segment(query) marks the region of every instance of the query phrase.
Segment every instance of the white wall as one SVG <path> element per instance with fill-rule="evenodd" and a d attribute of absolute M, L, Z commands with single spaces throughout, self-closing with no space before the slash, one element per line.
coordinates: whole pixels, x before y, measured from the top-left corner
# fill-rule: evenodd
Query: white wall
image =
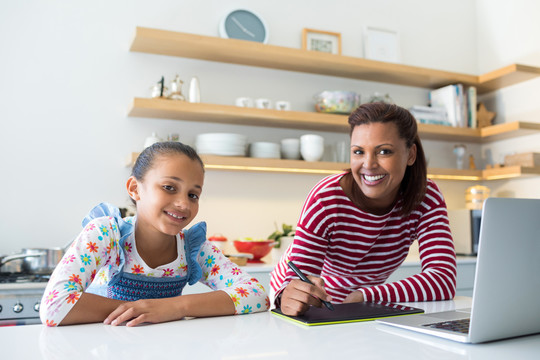
<path fill-rule="evenodd" d="M 168 82 L 178 73 L 186 82 L 195 74 L 200 79 L 203 103 L 231 104 L 238 95 L 291 100 L 294 110 L 309 111 L 312 107 L 311 96 L 324 89 L 356 90 L 365 98 L 375 91 L 388 92 L 401 106 L 426 103 L 428 90 L 321 76 L 129 52 L 136 25 L 207 35 L 217 35 L 218 23 L 229 9 L 244 7 L 257 11 L 270 26 L 270 44 L 300 48 L 303 27 L 341 32 L 344 55 L 362 57 L 362 28 L 367 25 L 398 30 L 400 34 L 403 64 L 477 74 L 479 59 L 489 58 L 478 43 L 488 36 L 476 26 L 488 26 L 483 17 L 489 1 L 381 0 L 335 0 L 331 2 L 318 0 L 273 1 L 173 0 L 146 1 L 140 0 L 93 1 L 88 3 L 65 1 L 0 1 L 0 160 L 1 164 L 0 255 L 16 251 L 22 247 L 61 246 L 79 232 L 81 219 L 93 205 L 104 200 L 123 207 L 129 202 L 123 186 L 130 172 L 124 165 L 126 156 L 133 151 L 140 151 L 146 136 L 155 131 L 162 136 L 178 131 L 181 141 L 192 144 L 197 133 L 211 131 L 227 131 L 247 134 L 250 140 L 277 140 L 306 133 L 302 131 L 127 117 L 132 97 L 149 97 L 149 89 L 163 74 Z M 304 198 L 319 176 L 305 175 L 216 172 L 208 171 L 198 220 L 207 220 L 210 233 L 219 232 L 231 238 L 242 236 L 265 237 L 274 230 L 274 222 L 295 223 Z M 453 164 L 452 143 L 425 142 L 432 166 Z M 440 182 L 450 207 L 462 207 L 466 183 Z M 343 134 L 323 133 L 330 144 L 347 137 Z M 512 54 L 500 61 L 514 62 Z M 502 18 L 502 12 L 492 14 Z"/>
<path fill-rule="evenodd" d="M 521 63 L 540 67 L 540 23 L 538 19 L 540 15 L 540 2 L 533 0 L 518 0 L 510 2 L 502 0 L 477 0 L 478 28 L 478 57 L 480 73 L 485 73 L 512 63 Z M 538 98 L 540 91 L 540 77 L 529 81 L 499 90 L 481 98 L 491 110 L 497 112 L 495 123 L 517 121 L 540 122 L 540 108 Z M 503 197 L 513 197 L 540 198 L 540 177 L 533 176 L 507 181 L 497 181 L 485 183 L 492 189 L 492 195 Z M 505 155 L 529 151 L 540 152 L 540 134 L 534 134 L 492 144 L 486 148 L 492 151 L 495 161 L 503 161 Z"/>

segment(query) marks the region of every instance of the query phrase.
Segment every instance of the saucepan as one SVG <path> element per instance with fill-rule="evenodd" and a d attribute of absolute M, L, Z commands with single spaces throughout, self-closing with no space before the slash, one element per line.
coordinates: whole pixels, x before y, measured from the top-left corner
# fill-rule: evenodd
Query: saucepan
<path fill-rule="evenodd" d="M 41 253 L 30 255 L 25 254 L 21 253 L 18 253 L 13 255 L 4 255 L 0 256 L 0 272 L 16 273 L 20 273 L 25 272 L 23 269 L 23 263 L 25 258 L 32 257 L 37 257 L 45 255 Z"/>
<path fill-rule="evenodd" d="M 35 274 L 50 274 L 52 272 L 63 256 L 66 250 L 73 241 L 72 239 L 67 245 L 62 248 L 23 248 L 20 253 L 12 255 L 0 257 L 0 268 L 2 271 L 21 272 Z M 1 269 L 3 265 L 16 259 L 21 259 L 8 269 Z"/>

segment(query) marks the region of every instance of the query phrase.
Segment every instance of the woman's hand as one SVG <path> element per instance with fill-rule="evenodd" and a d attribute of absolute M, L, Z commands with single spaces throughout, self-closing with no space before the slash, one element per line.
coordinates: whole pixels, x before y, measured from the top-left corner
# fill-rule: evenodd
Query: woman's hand
<path fill-rule="evenodd" d="M 347 296 L 343 302 L 344 303 L 364 302 L 364 296 L 362 292 L 360 291 L 354 291 Z"/>
<path fill-rule="evenodd" d="M 298 279 L 293 279 L 286 287 L 281 296 L 281 311 L 285 314 L 291 316 L 297 316 L 306 312 L 311 305 L 321 307 L 322 305 L 320 299 L 327 301 L 331 301 L 332 299 L 326 292 L 324 288 L 324 280 L 318 277 L 308 276 L 308 278 L 313 284 L 309 284 Z"/>
<path fill-rule="evenodd" d="M 147 299 L 124 303 L 119 306 L 104 320 L 104 324 L 119 325 L 127 321 L 126 326 L 135 326 L 144 322 L 151 323 L 158 323 L 180 319 L 184 317 L 183 315 L 175 311 L 176 308 L 173 302 L 175 298 L 165 298 L 161 299 Z"/>

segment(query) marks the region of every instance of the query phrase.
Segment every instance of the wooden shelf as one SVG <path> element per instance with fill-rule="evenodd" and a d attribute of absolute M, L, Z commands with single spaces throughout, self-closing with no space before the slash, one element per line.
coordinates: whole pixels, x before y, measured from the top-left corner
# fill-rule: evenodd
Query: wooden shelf
<path fill-rule="evenodd" d="M 514 178 L 529 176 L 536 176 L 540 175 L 540 167 L 530 167 L 512 166 L 508 166 L 510 167 L 505 167 L 483 170 L 483 180 L 494 180 Z"/>
<path fill-rule="evenodd" d="M 130 51 L 190 58 L 243 65 L 325 75 L 435 89 L 447 85 L 457 83 L 476 86 L 479 94 L 488 92 L 525 81 L 540 76 L 540 68 L 526 65 L 515 64 L 478 76 L 383 62 L 359 58 L 284 47 L 234 39 L 228 39 L 140 27 L 137 27 Z"/>
<path fill-rule="evenodd" d="M 347 115 L 341 115 L 312 112 L 282 111 L 200 103 L 191 103 L 157 98 L 153 99 L 143 98 L 135 98 L 129 112 L 129 116 L 210 122 L 230 124 L 302 129 L 348 133 Z M 422 139 L 451 141 L 475 143 L 483 143 L 531 134 L 540 132 L 540 123 L 518 122 L 514 122 L 495 125 L 481 129 L 459 128 L 438 125 L 418 124 L 419 134 Z"/>
<path fill-rule="evenodd" d="M 540 130 L 540 123 L 534 123 L 518 121 L 513 122 L 498 124 L 487 127 L 480 129 L 481 137 L 484 142 L 488 142 L 497 141 L 505 139 L 534 134 L 538 134 Z"/>
<path fill-rule="evenodd" d="M 324 162 L 310 162 L 299 160 L 267 159 L 244 157 L 234 157 L 211 155 L 200 155 L 203 161 L 207 170 L 237 171 L 260 172 L 283 173 L 317 174 L 328 175 L 342 172 L 350 167 L 348 163 Z M 540 175 L 540 167 L 529 168 L 529 167 L 512 166 L 486 170 L 465 170 L 433 168 L 428 168 L 428 177 L 434 179 L 476 181 L 515 178 L 531 175 L 537 176 Z M 134 163 L 139 153 L 133 151 L 127 159 L 126 166 L 133 166 Z"/>
<path fill-rule="evenodd" d="M 270 159 L 245 157 L 236 157 L 212 155 L 207 155 L 201 154 L 200 156 L 204 163 L 207 170 L 239 171 L 262 172 L 285 173 L 323 174 L 325 175 L 339 173 L 349 168 L 349 163 L 325 162 L 311 162 L 300 160 Z M 127 159 L 126 166 L 132 166 L 139 155 L 137 152 L 132 152 Z"/>
<path fill-rule="evenodd" d="M 485 93 L 532 79 L 540 76 L 540 67 L 515 64 L 478 76 L 383 62 L 351 57 L 250 42 L 162 30 L 138 27 L 130 51 L 190 58 L 235 64 L 340 77 L 433 89 L 456 83 L 476 86 L 479 94 Z M 347 116 L 312 112 L 280 111 L 201 103 L 191 103 L 161 99 L 134 98 L 129 116 L 245 125 L 339 132 L 348 133 Z M 346 163 L 310 162 L 296 160 L 264 159 L 202 155 L 206 168 L 214 170 L 325 174 L 339 173 L 350 166 Z M 482 143 L 532 134 L 540 131 L 540 124 L 517 121 L 478 129 L 457 128 L 435 125 L 419 124 L 419 134 L 422 139 Z M 428 178 L 440 179 L 478 181 L 513 178 L 531 175 L 540 176 L 540 168 L 530 168 L 515 166 L 484 170 L 464 170 L 428 168 Z M 133 152 L 127 162 L 132 165 L 138 154 Z"/>
<path fill-rule="evenodd" d="M 249 125 L 284 128 L 306 129 L 339 132 L 348 132 L 347 116 L 312 112 L 283 111 L 267 109 L 248 108 L 226 105 L 221 105 L 202 103 L 193 103 L 157 98 L 152 99 L 144 98 L 135 98 L 129 112 L 129 116 L 153 118 L 158 118 L 199 121 L 243 125 Z"/>

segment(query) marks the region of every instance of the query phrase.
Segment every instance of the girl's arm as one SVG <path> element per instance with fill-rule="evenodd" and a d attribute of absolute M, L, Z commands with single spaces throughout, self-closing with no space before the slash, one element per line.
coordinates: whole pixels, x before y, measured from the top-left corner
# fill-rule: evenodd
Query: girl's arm
<path fill-rule="evenodd" d="M 241 268 L 232 262 L 216 247 L 206 240 L 202 245 L 197 259 L 202 269 L 203 274 L 200 281 L 214 290 L 222 290 L 216 292 L 222 292 L 228 295 L 229 299 L 234 307 L 233 314 L 246 314 L 256 312 L 265 311 L 269 309 L 270 303 L 265 289 L 256 279 L 243 272 Z"/>
<path fill-rule="evenodd" d="M 102 320 L 106 317 L 101 314 L 93 314 L 93 312 L 101 310 L 100 306 L 107 302 L 107 309 L 113 306 L 113 302 L 109 302 L 108 299 L 85 293 L 96 276 L 100 277 L 107 275 L 99 271 L 104 267 L 113 266 L 119 262 L 120 251 L 118 241 L 120 234 L 115 219 L 110 217 L 100 217 L 87 224 L 56 267 L 46 287 L 40 307 L 40 316 L 43 323 L 49 326 L 54 326 L 67 323 L 62 320 L 78 305 L 72 317 L 79 320 L 81 312 L 85 312 L 83 321 L 88 322 L 96 318 Z M 100 298 L 92 302 L 88 302 L 86 298 Z M 69 324 L 74 322 L 70 319 Z M 97 278 L 98 282 L 102 279 Z"/>
<path fill-rule="evenodd" d="M 112 299 L 89 293 L 82 293 L 78 301 L 68 313 L 61 321 L 58 325 L 67 325 L 102 322 L 120 305 L 126 302 L 124 301 Z"/>
<path fill-rule="evenodd" d="M 204 317 L 256 312 L 268 310 L 270 303 L 263 286 L 255 278 L 251 278 L 236 265 L 226 258 L 217 247 L 206 241 L 201 246 L 198 257 L 198 262 L 202 269 L 203 273 L 200 281 L 216 291 L 198 294 L 182 295 L 170 298 L 142 300 L 121 304 L 105 319 L 104 324 L 119 325 L 126 322 L 125 326 L 134 326 L 144 322 L 155 323 L 178 320 L 187 317 Z"/>
<path fill-rule="evenodd" d="M 204 317 L 226 315 L 231 315 L 235 313 L 235 307 L 229 295 L 223 291 L 215 291 L 207 293 L 186 295 L 168 298 L 140 300 L 133 302 L 127 302 L 119 306 L 105 319 L 104 324 L 119 325 L 126 322 L 125 326 L 134 326 L 145 322 L 150 323 L 158 323 L 183 319 L 186 317 Z"/>

